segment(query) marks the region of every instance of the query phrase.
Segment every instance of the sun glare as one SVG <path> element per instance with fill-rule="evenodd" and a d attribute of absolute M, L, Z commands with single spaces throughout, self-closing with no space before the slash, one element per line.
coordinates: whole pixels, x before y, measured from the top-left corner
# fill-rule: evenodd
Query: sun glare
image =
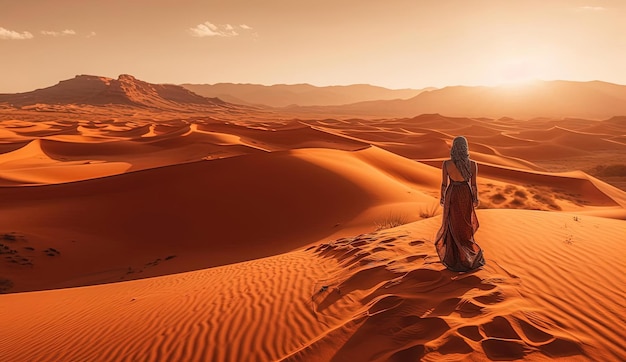
<path fill-rule="evenodd" d="M 554 62 L 548 57 L 522 57 L 518 58 L 512 58 L 495 61 L 492 69 L 492 84 L 495 85 L 515 88 L 530 85 L 540 80 L 550 79 L 554 79 L 557 75 L 555 67 L 553 66 Z"/>

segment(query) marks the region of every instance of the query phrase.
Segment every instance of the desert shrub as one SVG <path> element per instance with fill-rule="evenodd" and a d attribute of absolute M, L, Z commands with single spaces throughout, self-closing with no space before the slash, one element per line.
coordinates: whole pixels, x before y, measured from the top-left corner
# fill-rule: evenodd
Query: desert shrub
<path fill-rule="evenodd" d="M 408 223 L 408 218 L 402 214 L 396 213 L 389 213 L 386 217 L 381 220 L 378 220 L 374 222 L 377 231 L 388 229 L 403 225 Z"/>
<path fill-rule="evenodd" d="M 438 212 L 441 206 L 437 203 L 432 203 L 428 205 L 421 208 L 420 209 L 419 214 L 420 218 L 424 219 L 434 217 Z"/>

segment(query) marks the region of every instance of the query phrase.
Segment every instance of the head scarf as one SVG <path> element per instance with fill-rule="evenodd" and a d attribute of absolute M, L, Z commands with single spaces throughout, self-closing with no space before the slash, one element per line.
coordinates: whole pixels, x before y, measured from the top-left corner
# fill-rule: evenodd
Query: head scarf
<path fill-rule="evenodd" d="M 468 143 L 466 138 L 462 136 L 454 137 L 450 153 L 451 159 L 454 163 L 456 167 L 460 172 L 465 180 L 469 180 L 471 177 L 471 166 L 469 156 L 469 150 Z"/>

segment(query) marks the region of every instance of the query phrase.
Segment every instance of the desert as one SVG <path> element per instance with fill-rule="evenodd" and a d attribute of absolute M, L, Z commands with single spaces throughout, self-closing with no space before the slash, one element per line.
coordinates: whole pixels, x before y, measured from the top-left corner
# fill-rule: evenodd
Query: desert
<path fill-rule="evenodd" d="M 502 98 L 503 89 L 423 89 L 403 100 L 383 99 L 341 104 L 344 95 L 324 106 L 321 88 L 309 105 L 259 104 L 263 88 L 258 86 L 254 98 L 236 103 L 194 93 L 183 85 L 148 83 L 128 74 L 113 78 L 83 74 L 49 87 L 22 93 L 0 94 L 0 293 L 0 361 L 372 361 L 511 360 L 613 361 L 626 360 L 624 302 L 626 257 L 626 86 L 599 82 L 546 82 Z M 459 134 L 468 138 L 472 159 L 478 163 L 479 224 L 476 240 L 485 251 L 486 266 L 468 274 L 449 271 L 440 263 L 432 243 L 442 220 L 439 199 L 442 161 L 448 157 L 451 140 Z M 479 93 L 486 104 L 495 93 L 500 103 L 480 115 L 469 111 L 473 98 L 462 104 L 444 101 L 447 96 L 460 100 L 462 92 Z M 525 104 L 550 89 L 573 97 L 521 109 L 514 99 Z M 410 104 L 445 105 L 430 113 Z M 246 95 L 222 86 L 220 92 L 231 91 L 230 101 Z"/>

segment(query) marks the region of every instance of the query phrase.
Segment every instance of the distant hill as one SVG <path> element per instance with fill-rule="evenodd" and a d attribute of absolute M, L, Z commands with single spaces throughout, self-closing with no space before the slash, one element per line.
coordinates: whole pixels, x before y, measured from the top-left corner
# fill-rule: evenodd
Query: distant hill
<path fill-rule="evenodd" d="M 599 81 L 584 82 L 564 81 L 541 81 L 519 86 L 455 86 L 438 89 L 430 88 L 422 90 L 394 90 L 368 85 L 317 87 L 308 84 L 267 86 L 248 84 L 185 85 L 153 84 L 139 80 L 129 75 L 120 75 L 117 79 L 88 75 L 79 75 L 72 79 L 64 80 L 53 86 L 24 93 L 10 94 L 0 94 L 0 108 L 35 106 L 45 104 L 57 106 L 72 105 L 85 105 L 102 106 L 114 104 L 123 106 L 176 111 L 201 111 L 219 108 L 226 109 L 228 113 L 249 111 L 258 108 L 251 105 L 264 105 L 267 111 L 298 117 L 302 115 L 318 117 L 412 117 L 422 114 L 439 114 L 455 117 L 484 117 L 493 118 L 510 117 L 520 119 L 540 117 L 564 118 L 606 119 L 616 116 L 626 116 L 626 86 Z"/>
<path fill-rule="evenodd" d="M 196 94 L 178 85 L 152 84 L 137 79 L 130 75 L 120 75 L 117 79 L 88 75 L 79 75 L 74 78 L 61 81 L 53 86 L 24 93 L 10 94 L 0 94 L 0 104 L 9 105 L 15 107 L 20 107 L 39 104 L 66 105 L 70 104 L 87 105 L 105 105 L 110 104 L 159 109 L 181 109 L 187 107 L 200 108 L 222 106 L 227 104 L 218 98 L 207 98 Z"/>
<path fill-rule="evenodd" d="M 318 107 L 287 107 L 290 112 L 300 113 L 365 115 L 387 117 L 412 117 L 416 115 L 438 113 L 448 116 L 469 117 L 487 117 L 491 118 L 510 117 L 524 119 L 539 117 L 553 117 L 562 118 L 566 117 L 594 119 L 606 119 L 613 116 L 626 115 L 626 86 L 599 81 L 582 82 L 566 81 L 540 81 L 526 85 L 489 87 L 479 86 L 455 86 L 423 92 L 412 98 L 404 100 L 385 100 L 362 102 L 340 106 Z"/>
<path fill-rule="evenodd" d="M 365 101 L 378 100 L 407 99 L 415 96 L 426 90 L 431 90 L 436 88 L 418 89 L 403 89 L 395 90 L 364 84 L 341 86 L 331 86 L 319 87 L 308 84 L 302 84 L 286 85 L 282 84 L 269 86 L 254 84 L 217 83 L 219 84 L 182 84 L 182 86 L 200 95 L 208 97 L 218 97 L 223 100 L 233 103 L 244 104 L 264 105 L 272 107 L 283 107 L 292 105 L 311 106 L 341 105 Z"/>

